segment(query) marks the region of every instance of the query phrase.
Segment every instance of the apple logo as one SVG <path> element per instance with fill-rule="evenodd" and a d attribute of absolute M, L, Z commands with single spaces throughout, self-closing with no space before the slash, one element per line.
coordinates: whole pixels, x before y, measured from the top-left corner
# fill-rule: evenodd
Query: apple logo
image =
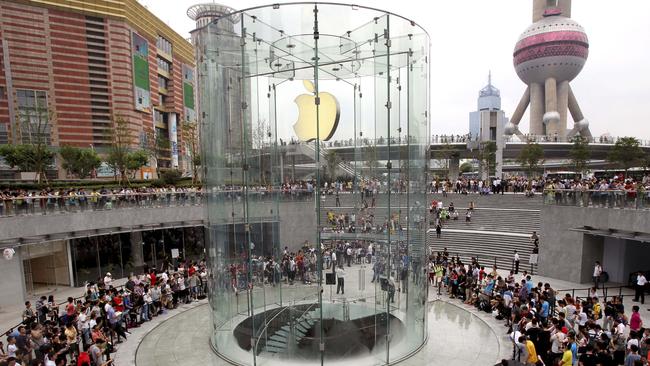
<path fill-rule="evenodd" d="M 317 113 L 317 107 L 315 103 L 316 97 L 314 94 L 315 90 L 313 83 L 308 80 L 303 80 L 303 84 L 306 90 L 313 94 L 301 94 L 293 101 L 297 104 L 299 111 L 298 119 L 293 126 L 295 132 L 300 141 L 309 142 L 315 140 L 319 135 L 321 140 L 328 141 L 334 134 L 337 128 L 340 117 L 340 109 L 338 101 L 332 94 L 325 92 L 319 92 L 320 101 L 320 105 L 318 109 L 319 119 L 319 127 L 317 132 L 317 125 L 316 121 Z"/>

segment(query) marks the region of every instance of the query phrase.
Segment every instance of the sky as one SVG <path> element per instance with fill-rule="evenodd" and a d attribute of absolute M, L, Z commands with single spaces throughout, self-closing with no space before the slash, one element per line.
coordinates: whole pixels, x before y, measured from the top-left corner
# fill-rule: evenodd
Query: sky
<path fill-rule="evenodd" d="M 510 118 L 526 87 L 516 74 L 512 62 L 513 48 L 519 36 L 532 21 L 532 0 L 402 0 L 398 1 L 378 0 L 358 0 L 357 4 L 383 9 L 411 19 L 427 30 L 431 39 L 431 101 L 431 134 L 463 134 L 468 132 L 469 112 L 475 110 L 479 90 L 486 85 L 488 72 L 492 72 L 492 83 L 501 90 L 502 108 Z M 571 84 L 585 117 L 590 121 L 590 128 L 594 136 L 608 133 L 614 136 L 634 136 L 640 139 L 650 140 L 650 6 L 650 0 L 573 0 L 572 18 L 585 27 L 590 43 L 590 56 L 580 75 Z M 186 14 L 187 7 L 198 3 L 192 0 L 139 0 L 142 4 L 184 37 L 188 37 L 195 24 Z M 223 4 L 239 9 L 268 4 L 273 2 L 254 0 L 224 0 Z M 528 111 L 519 126 L 523 132 L 528 131 Z"/>

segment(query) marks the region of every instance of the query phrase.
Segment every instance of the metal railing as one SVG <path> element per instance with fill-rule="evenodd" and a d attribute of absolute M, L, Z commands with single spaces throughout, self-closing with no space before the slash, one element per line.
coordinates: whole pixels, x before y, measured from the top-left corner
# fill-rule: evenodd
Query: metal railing
<path fill-rule="evenodd" d="M 511 136 L 505 136 L 505 143 L 525 143 L 529 141 L 531 142 L 544 143 L 572 143 L 572 138 L 553 135 L 537 135 L 525 134 L 523 142 L 519 137 Z M 603 136 L 594 136 L 592 137 L 586 138 L 588 143 L 593 144 L 614 144 L 623 137 Z M 646 140 L 638 139 L 640 146 L 650 146 L 650 140 Z"/>
<path fill-rule="evenodd" d="M 544 189 L 544 203 L 550 205 L 584 207 L 588 207 L 638 209 L 650 209 L 650 190 L 641 189 L 641 190 L 634 189 L 628 190 L 582 190 L 560 189 Z"/>
<path fill-rule="evenodd" d="M 286 326 L 287 322 L 285 319 L 285 312 L 288 312 L 290 328 L 292 333 L 295 326 L 294 321 L 301 318 L 319 304 L 316 302 L 309 304 L 305 310 L 301 311 L 300 315 L 296 317 L 292 314 L 296 305 L 306 305 L 304 304 L 297 304 L 296 301 L 304 301 L 313 296 L 313 293 L 301 299 L 295 299 L 292 304 L 284 307 L 270 319 L 266 321 L 263 327 L 256 338 L 253 348 L 255 355 L 259 355 L 266 346 L 269 336 L 268 332 L 270 327 L 274 328 L 280 328 L 278 324 Z M 314 300 L 318 300 L 317 296 Z M 281 318 L 280 315 L 284 315 Z"/>
<path fill-rule="evenodd" d="M 6 217 L 26 215 L 43 215 L 59 213 L 74 213 L 88 211 L 113 210 L 131 208 L 156 208 L 201 205 L 205 203 L 208 198 L 212 200 L 241 200 L 245 194 L 242 189 L 234 190 L 173 192 L 132 193 L 113 193 L 103 194 L 88 192 L 84 194 L 46 195 L 21 195 L 13 197 L 0 197 L 0 217 Z M 275 200 L 284 201 L 303 201 L 313 199 L 314 191 L 300 190 L 288 190 L 276 189 L 274 190 L 250 190 L 246 193 L 250 202 Z"/>
<path fill-rule="evenodd" d="M 620 285 L 618 286 L 606 286 L 598 287 L 596 293 L 600 297 L 601 293 L 603 301 L 604 303 L 609 297 L 616 296 L 622 299 L 627 296 L 633 296 L 634 294 L 629 285 Z M 571 293 L 572 298 L 579 299 L 583 298 L 586 299 L 590 297 L 591 293 L 592 287 L 587 288 L 577 288 L 556 290 L 556 295 L 562 296 L 567 293 Z M 622 289 L 629 289 L 631 293 L 624 294 Z M 584 296 L 580 295 L 584 292 Z"/>

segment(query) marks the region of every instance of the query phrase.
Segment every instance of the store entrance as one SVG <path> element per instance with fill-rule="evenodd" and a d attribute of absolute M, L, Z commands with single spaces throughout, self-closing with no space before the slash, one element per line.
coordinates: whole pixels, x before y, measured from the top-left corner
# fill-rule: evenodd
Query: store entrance
<path fill-rule="evenodd" d="M 23 265 L 25 285 L 26 292 L 31 295 L 43 295 L 57 290 L 61 287 L 67 287 L 71 286 L 70 277 L 68 252 L 65 241 L 55 241 L 33 245 L 29 245 L 21 247 L 21 257 L 23 260 Z"/>

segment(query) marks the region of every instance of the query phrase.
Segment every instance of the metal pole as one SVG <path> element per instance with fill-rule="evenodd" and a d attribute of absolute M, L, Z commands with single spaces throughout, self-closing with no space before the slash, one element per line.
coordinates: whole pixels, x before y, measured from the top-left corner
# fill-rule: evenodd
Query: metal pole
<path fill-rule="evenodd" d="M 314 31 L 313 35 L 314 39 L 314 87 L 316 110 L 316 129 L 315 150 L 316 184 L 315 190 L 317 235 L 316 237 L 318 272 L 318 292 L 319 314 L 320 336 L 319 348 L 320 352 L 320 363 L 324 366 L 324 356 L 325 346 L 323 338 L 324 334 L 322 299 L 322 256 L 321 233 L 320 196 L 321 179 L 320 174 L 320 122 L 319 113 L 320 107 L 319 84 L 318 78 L 319 64 L 319 57 L 318 42 L 319 38 L 318 17 L 318 6 L 314 4 Z"/>
<path fill-rule="evenodd" d="M 388 153 L 387 172 L 387 186 L 388 190 L 387 205 L 389 221 L 391 217 L 391 150 L 390 122 L 391 124 L 391 100 L 390 93 L 391 77 L 390 54 L 390 48 L 391 44 L 390 35 L 390 15 L 386 14 L 386 27 L 384 36 L 385 40 L 387 65 L 386 70 L 387 79 L 386 77 L 387 99 L 386 105 L 387 115 L 387 149 Z M 386 305 L 386 364 L 390 364 L 390 304 L 387 300 Z M 392 244 L 391 239 L 390 224 L 387 231 L 388 247 L 388 275 L 390 279 L 391 248 Z"/>

